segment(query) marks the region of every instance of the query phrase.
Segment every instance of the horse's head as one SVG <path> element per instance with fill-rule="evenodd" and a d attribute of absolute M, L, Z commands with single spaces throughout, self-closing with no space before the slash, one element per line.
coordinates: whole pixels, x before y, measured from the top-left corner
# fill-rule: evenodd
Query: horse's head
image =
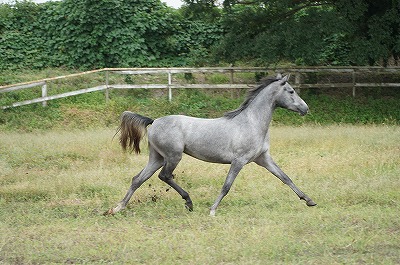
<path fill-rule="evenodd" d="M 278 92 L 276 98 L 276 103 L 278 107 L 280 107 L 284 108 L 297 112 L 301 115 L 303 116 L 307 114 L 309 109 L 307 104 L 300 97 L 288 82 L 289 76 L 290 75 L 286 75 L 284 78 L 279 74 L 277 78 L 276 84 L 280 87 L 278 87 Z"/>

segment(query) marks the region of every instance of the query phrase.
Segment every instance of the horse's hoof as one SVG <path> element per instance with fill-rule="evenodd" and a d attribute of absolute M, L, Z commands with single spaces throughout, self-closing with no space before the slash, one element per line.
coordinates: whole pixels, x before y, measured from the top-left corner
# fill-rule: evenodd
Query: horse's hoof
<path fill-rule="evenodd" d="M 313 201 L 311 199 L 307 201 L 306 204 L 306 205 L 311 207 L 312 206 L 316 206 L 317 204 Z"/>
<path fill-rule="evenodd" d="M 114 215 L 115 213 L 112 207 L 111 209 L 110 209 L 103 213 L 104 216 Z"/>
<path fill-rule="evenodd" d="M 193 210 L 193 204 L 191 203 L 185 203 L 185 207 L 188 211 L 192 212 Z"/>

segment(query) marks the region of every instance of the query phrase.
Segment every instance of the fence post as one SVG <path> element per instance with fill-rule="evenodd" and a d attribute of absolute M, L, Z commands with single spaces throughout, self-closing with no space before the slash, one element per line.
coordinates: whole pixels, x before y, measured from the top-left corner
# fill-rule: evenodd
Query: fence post
<path fill-rule="evenodd" d="M 105 89 L 106 104 L 110 103 L 109 102 L 109 72 L 110 71 L 106 70 L 106 91 Z"/>
<path fill-rule="evenodd" d="M 301 76 L 300 72 L 296 72 L 295 77 L 295 83 L 296 89 L 298 94 L 300 94 L 301 90 L 300 88 Z"/>
<path fill-rule="evenodd" d="M 355 70 L 353 70 L 352 75 L 353 90 L 352 93 L 353 99 L 356 95 L 356 74 Z"/>
<path fill-rule="evenodd" d="M 172 91 L 171 87 L 172 83 L 172 75 L 170 71 L 168 71 L 168 98 L 170 103 L 172 100 Z"/>
<path fill-rule="evenodd" d="M 234 84 L 234 69 L 230 69 L 230 84 Z M 235 98 L 235 94 L 239 95 L 237 94 L 239 94 L 238 91 L 240 90 L 235 89 L 231 89 L 231 98 Z"/>
<path fill-rule="evenodd" d="M 230 71 L 230 83 L 233 84 L 234 84 L 234 71 L 232 68 Z"/>
<path fill-rule="evenodd" d="M 47 96 L 47 83 L 45 82 L 42 87 L 42 98 L 48 97 Z M 42 104 L 43 107 L 46 107 L 47 105 L 47 101 L 43 101 Z"/>

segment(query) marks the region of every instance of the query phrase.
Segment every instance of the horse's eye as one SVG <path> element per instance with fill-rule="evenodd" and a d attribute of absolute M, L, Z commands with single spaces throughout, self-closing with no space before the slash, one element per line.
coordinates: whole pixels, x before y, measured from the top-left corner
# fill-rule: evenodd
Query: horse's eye
<path fill-rule="evenodd" d="M 289 92 L 290 94 L 294 94 L 294 90 L 290 90 Z"/>

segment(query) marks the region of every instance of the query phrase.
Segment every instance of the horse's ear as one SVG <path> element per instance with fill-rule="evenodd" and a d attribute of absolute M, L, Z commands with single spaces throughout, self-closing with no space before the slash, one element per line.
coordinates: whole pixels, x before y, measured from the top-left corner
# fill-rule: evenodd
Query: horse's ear
<path fill-rule="evenodd" d="M 281 73 L 277 73 L 276 79 L 280 79 L 278 80 L 282 79 L 282 74 Z"/>
<path fill-rule="evenodd" d="M 281 85 L 283 85 L 287 82 L 288 82 L 290 75 L 291 74 L 284 76 L 281 80 Z"/>

